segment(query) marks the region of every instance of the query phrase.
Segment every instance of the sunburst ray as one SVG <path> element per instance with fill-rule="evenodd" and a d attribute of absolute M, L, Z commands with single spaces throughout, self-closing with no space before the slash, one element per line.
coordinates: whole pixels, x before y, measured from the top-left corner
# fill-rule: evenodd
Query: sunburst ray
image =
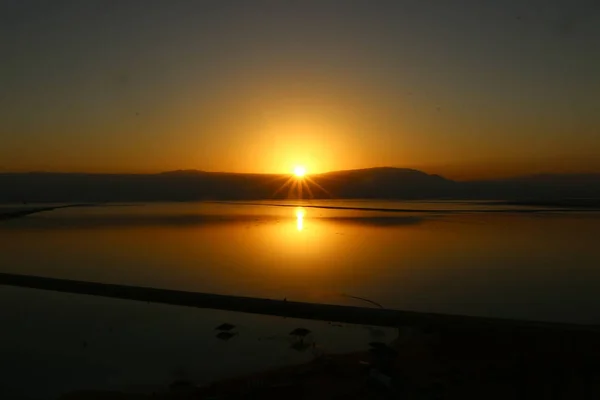
<path fill-rule="evenodd" d="M 274 197 L 287 187 L 294 184 L 294 179 L 293 177 L 289 177 L 287 181 L 282 184 L 273 194 L 272 196 Z M 289 195 L 289 190 L 288 192 L 288 197 Z"/>

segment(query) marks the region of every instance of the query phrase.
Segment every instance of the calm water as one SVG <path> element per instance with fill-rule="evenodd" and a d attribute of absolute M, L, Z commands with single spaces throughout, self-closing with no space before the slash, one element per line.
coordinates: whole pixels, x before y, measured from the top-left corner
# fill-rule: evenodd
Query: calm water
<path fill-rule="evenodd" d="M 408 208 L 432 211 L 425 213 L 384 213 L 371 211 L 199 203 L 137 205 L 63 209 L 0 223 L 0 271 L 7 272 L 198 291 L 339 304 L 370 306 L 343 295 L 366 297 L 391 308 L 487 316 L 593 323 L 600 322 L 600 248 L 600 215 L 592 213 L 468 213 L 464 211 L 498 208 L 471 203 L 325 202 L 330 206 Z M 128 388 L 149 384 L 162 384 L 183 375 L 203 383 L 218 377 L 307 360 L 311 355 L 290 350 L 287 332 L 301 325 L 314 331 L 314 339 L 325 351 L 344 351 L 361 348 L 374 337 L 393 339 L 393 332 L 357 326 L 338 327 L 322 323 L 145 304 L 0 286 L 1 322 L 0 349 L 5 380 L 0 385 L 4 392 L 15 396 L 32 380 L 39 383 L 25 392 L 36 399 L 78 388 Z M 239 336 L 226 343 L 214 338 L 214 327 L 223 322 L 238 324 Z M 438 213 L 434 210 L 463 211 Z"/>

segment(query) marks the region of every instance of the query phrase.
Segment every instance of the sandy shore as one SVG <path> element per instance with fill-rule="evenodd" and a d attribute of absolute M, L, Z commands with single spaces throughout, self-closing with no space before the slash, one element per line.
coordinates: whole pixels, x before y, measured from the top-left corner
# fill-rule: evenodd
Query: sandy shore
<path fill-rule="evenodd" d="M 510 320 L 307 303 L 117 285 L 0 273 L 0 284 L 23 287 L 184 306 L 375 326 L 398 327 L 398 337 L 390 345 L 398 353 L 390 373 L 395 379 L 395 392 L 378 389 L 370 383 L 366 363 L 375 363 L 366 343 L 364 352 L 320 357 L 307 364 L 216 382 L 209 387 L 195 388 L 192 382 L 182 383 L 157 394 L 132 394 L 92 392 L 71 394 L 61 399 L 234 399 L 243 398 L 286 399 L 376 398 L 401 394 L 413 399 L 423 398 L 432 399 L 435 393 L 442 393 L 444 399 L 569 398 L 600 398 L 600 364 L 597 359 L 600 352 L 600 331 L 597 326 Z"/>
<path fill-rule="evenodd" d="M 221 381 L 206 387 L 195 387 L 192 382 L 177 382 L 161 393 L 143 394 L 131 394 L 108 392 L 79 392 L 64 396 L 59 400 L 176 399 L 323 399 L 377 399 L 382 398 L 435 399 L 540 399 L 577 399 L 600 398 L 600 372 L 596 360 L 600 345 L 598 334 L 540 332 L 508 335 L 504 332 L 460 332 L 449 327 L 446 331 L 420 332 L 390 344 L 397 352 L 390 375 L 393 379 L 393 388 L 387 388 L 370 378 L 369 365 L 377 365 L 376 357 L 368 351 L 337 355 L 323 355 L 308 363 Z"/>

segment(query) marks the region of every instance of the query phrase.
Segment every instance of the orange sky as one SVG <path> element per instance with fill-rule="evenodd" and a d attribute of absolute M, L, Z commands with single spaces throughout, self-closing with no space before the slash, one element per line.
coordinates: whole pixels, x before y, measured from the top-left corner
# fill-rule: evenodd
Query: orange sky
<path fill-rule="evenodd" d="M 299 163 L 312 172 L 380 166 L 411 167 L 462 179 L 544 172 L 600 172 L 600 116 L 595 95 L 600 91 L 600 24 L 595 13 L 578 4 L 552 0 L 540 11 L 512 0 L 495 4 L 482 2 L 460 12 L 448 2 L 434 7 L 423 2 L 391 2 L 377 5 L 329 1 L 272 3 L 233 1 L 209 8 L 203 2 L 149 2 L 141 9 L 130 2 L 98 4 L 72 2 L 40 9 L 16 2 L 0 6 L 0 38 L 6 38 L 0 72 L 0 171 L 158 172 L 177 169 L 288 174 Z M 514 15 L 528 15 L 526 24 Z M 569 31 L 556 27 L 569 23 Z"/>

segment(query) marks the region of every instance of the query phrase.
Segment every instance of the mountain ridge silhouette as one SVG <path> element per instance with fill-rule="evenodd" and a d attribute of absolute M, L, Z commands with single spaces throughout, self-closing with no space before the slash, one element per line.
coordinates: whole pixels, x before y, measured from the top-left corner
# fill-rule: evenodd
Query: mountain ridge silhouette
<path fill-rule="evenodd" d="M 149 174 L 29 172 L 19 173 L 0 173 L 0 202 L 91 202 L 158 201 L 229 200 L 260 200 L 288 198 L 288 189 L 279 190 L 287 181 L 296 179 L 290 174 L 272 174 L 213 172 L 194 170 L 176 170 Z M 410 168 L 385 167 L 370 168 L 334 171 L 309 175 L 304 181 L 310 186 L 313 198 L 318 199 L 486 199 L 504 200 L 533 199 L 600 198 L 600 174 L 540 174 L 488 180 L 458 181 Z M 309 198 L 309 191 L 304 188 L 302 197 Z"/>

